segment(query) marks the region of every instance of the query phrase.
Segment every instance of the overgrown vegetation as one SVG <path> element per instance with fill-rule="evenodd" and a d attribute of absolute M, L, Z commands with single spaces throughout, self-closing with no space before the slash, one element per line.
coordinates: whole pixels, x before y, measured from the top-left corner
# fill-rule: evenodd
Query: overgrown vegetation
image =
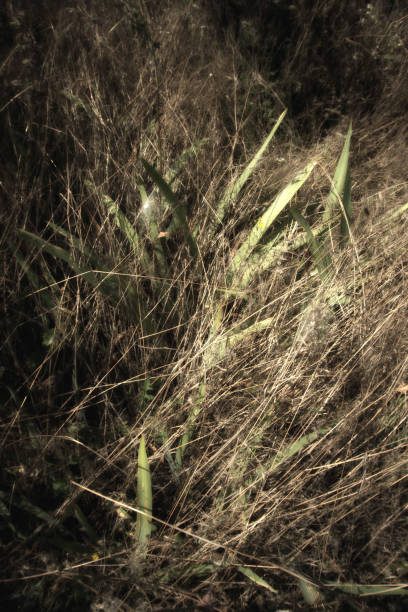
<path fill-rule="evenodd" d="M 0 109 L 2 126 L 2 300 L 0 381 L 2 475 L 0 483 L 2 589 L 9 610 L 259 610 L 308 609 L 403 610 L 408 605 L 406 499 L 407 447 L 407 220 L 406 141 L 407 19 L 396 4 L 356 2 L 339 9 L 335 2 L 247 3 L 177 2 L 146 3 L 135 0 L 93 3 L 79 0 L 49 9 L 47 3 L 9 2 L 1 11 L 2 48 Z M 371 80 L 376 84 L 362 97 L 359 87 Z"/>

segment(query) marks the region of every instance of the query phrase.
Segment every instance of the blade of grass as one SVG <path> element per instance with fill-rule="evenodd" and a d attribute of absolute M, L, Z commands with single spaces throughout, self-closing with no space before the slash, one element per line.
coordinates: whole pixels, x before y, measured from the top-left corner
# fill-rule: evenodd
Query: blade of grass
<path fill-rule="evenodd" d="M 182 170 L 192 155 L 196 153 L 203 144 L 209 139 L 204 137 L 203 139 L 195 141 L 192 146 L 187 149 L 183 152 L 175 163 L 173 167 L 168 170 L 164 175 L 164 180 L 174 192 L 177 189 L 179 182 L 178 178 Z M 142 203 L 154 200 L 157 205 L 158 209 L 156 212 L 166 212 L 166 207 L 162 206 L 160 211 L 160 203 L 157 197 L 157 192 L 160 191 L 156 185 L 150 195 L 148 196 L 146 191 L 141 181 L 139 179 L 139 190 L 141 195 Z M 172 222 L 165 232 L 175 231 L 177 228 L 177 224 L 173 218 Z M 159 233 L 158 228 L 156 233 Z M 158 227 L 156 223 L 156 228 Z"/>
<path fill-rule="evenodd" d="M 85 103 L 77 96 L 71 92 L 66 90 L 61 90 L 61 94 L 71 102 L 72 102 L 74 108 L 79 108 L 87 114 L 89 119 L 94 120 L 95 118 L 95 114 L 89 104 Z"/>
<path fill-rule="evenodd" d="M 204 379 L 200 385 L 198 393 L 193 403 L 193 407 L 189 414 L 186 426 L 186 430 L 177 449 L 175 461 L 175 466 L 178 471 L 181 469 L 183 456 L 186 447 L 190 442 L 192 438 L 194 428 L 201 413 L 201 406 L 206 394 L 206 389 L 205 376 L 207 371 L 214 366 L 225 357 L 227 350 L 237 342 L 252 333 L 255 333 L 269 326 L 275 319 L 269 318 L 248 326 L 242 330 L 241 329 L 230 331 L 216 339 L 211 339 L 209 345 L 204 351 L 202 362 L 204 369 L 203 375 Z"/>
<path fill-rule="evenodd" d="M 278 593 L 270 584 L 251 569 L 252 568 L 242 566 L 238 566 L 236 569 L 250 580 L 259 586 L 265 588 L 271 592 L 276 594 Z"/>
<path fill-rule="evenodd" d="M 272 317 L 247 325 L 239 326 L 234 329 L 222 334 L 217 337 L 211 336 L 208 345 L 203 354 L 203 364 L 206 371 L 211 368 L 224 358 L 227 352 L 233 345 L 252 334 L 261 331 L 273 324 L 274 318 Z"/>
<path fill-rule="evenodd" d="M 283 120 L 287 112 L 286 108 L 281 114 L 271 131 L 251 161 L 233 184 L 233 185 L 227 188 L 217 206 L 216 215 L 215 226 L 212 231 L 212 235 L 220 224 L 221 224 L 229 207 L 237 197 L 245 184 L 250 177 L 264 152 Z"/>
<path fill-rule="evenodd" d="M 206 138 L 202 138 L 194 141 L 192 146 L 183 151 L 179 158 L 175 163 L 174 166 L 167 171 L 164 177 L 165 181 L 171 186 L 174 191 L 177 187 L 179 183 L 177 179 L 181 171 L 191 157 L 198 152 L 198 150 L 210 139 Z"/>
<path fill-rule="evenodd" d="M 185 450 L 190 441 L 193 430 L 201 412 L 201 406 L 206 394 L 206 384 L 204 380 L 200 385 L 199 390 L 192 409 L 189 414 L 186 425 L 186 431 L 183 435 L 180 443 L 177 449 L 175 460 L 176 469 L 180 472 L 182 465 L 182 461 Z"/>
<path fill-rule="evenodd" d="M 320 593 L 311 583 L 301 579 L 297 579 L 298 585 L 304 599 L 306 603 L 310 606 L 317 604 L 322 598 Z"/>
<path fill-rule="evenodd" d="M 260 241 L 263 236 L 269 229 L 273 223 L 308 178 L 313 170 L 317 162 L 312 161 L 282 190 L 265 212 L 258 220 L 247 238 L 238 250 L 230 264 L 229 269 L 229 277 L 232 282 L 235 278 L 237 273 L 242 264 L 247 261 L 254 248 Z"/>
<path fill-rule="evenodd" d="M 50 243 L 41 237 L 24 230 L 18 230 L 19 234 L 23 237 L 33 242 L 51 255 L 65 262 L 80 276 L 93 287 L 97 289 L 115 305 L 121 303 L 124 308 L 126 313 L 131 319 L 136 318 L 139 322 L 142 316 L 144 330 L 149 335 L 152 331 L 152 315 L 146 315 L 140 300 L 133 287 L 127 287 L 126 296 L 126 300 L 122 301 L 124 294 L 120 289 L 120 276 L 102 266 L 97 270 L 77 264 L 69 251 Z M 104 275 L 100 280 L 97 275 Z M 71 239 L 75 238 L 68 233 Z"/>
<path fill-rule="evenodd" d="M 22 509 L 48 524 L 52 528 L 55 524 L 55 519 L 47 512 L 43 510 L 43 509 L 24 498 L 14 503 Z"/>
<path fill-rule="evenodd" d="M 325 583 L 325 586 L 334 588 L 343 592 L 355 595 L 368 596 L 372 595 L 377 596 L 403 595 L 407 597 L 408 591 L 407 584 L 397 585 L 384 584 L 380 585 L 365 585 L 349 583 Z"/>
<path fill-rule="evenodd" d="M 243 262 L 248 262 L 253 250 L 264 235 L 285 207 L 290 201 L 310 175 L 318 161 L 312 161 L 282 190 L 255 225 L 247 238 L 238 250 L 231 262 L 227 271 L 227 281 L 228 287 L 245 287 L 260 269 L 262 266 L 262 261 L 256 260 L 259 265 L 247 265 L 244 270 Z M 210 336 L 213 335 L 218 329 L 223 317 L 223 313 L 225 305 L 228 300 L 228 296 L 226 294 L 218 303 L 215 307 L 215 313 Z M 265 269 L 270 265 L 275 258 L 280 256 L 280 251 L 279 254 L 271 253 L 267 252 Z M 244 280 L 240 279 L 240 274 L 244 276 Z M 276 236 L 272 243 L 275 244 Z"/>
<path fill-rule="evenodd" d="M 344 211 L 342 210 L 341 218 L 340 233 L 340 247 L 343 248 L 345 247 L 350 237 L 351 209 L 351 176 L 350 167 L 348 167 L 344 189 L 343 201 L 343 205 Z"/>
<path fill-rule="evenodd" d="M 238 283 L 239 288 L 244 289 L 254 280 L 257 275 L 269 268 L 280 259 L 285 252 L 292 252 L 304 246 L 308 243 L 308 237 L 306 233 L 299 234 L 292 242 L 286 238 L 287 232 L 284 230 L 279 236 L 265 245 L 261 246 L 258 251 L 250 256 L 245 267 L 243 274 Z M 315 237 L 323 232 L 327 229 L 326 225 L 322 224 L 314 230 Z"/>
<path fill-rule="evenodd" d="M 67 250 L 50 243 L 41 237 L 24 230 L 17 230 L 21 236 L 33 242 L 51 255 L 67 263 L 77 274 L 81 276 L 94 287 L 98 288 L 109 297 L 118 299 L 117 293 L 113 293 L 112 286 L 107 283 L 108 278 L 100 280 L 97 279 L 96 275 L 96 271 L 81 266 L 76 263 L 71 255 Z M 112 273 L 102 268 L 98 272 L 103 273 L 112 278 Z"/>
<path fill-rule="evenodd" d="M 255 480 L 257 480 L 265 475 L 269 475 L 277 469 L 283 462 L 297 454 L 317 439 L 327 433 L 330 429 L 330 427 L 322 428 L 303 436 L 289 445 L 284 449 L 276 453 L 275 457 L 264 466 L 262 466 L 257 469 L 258 475 Z"/>
<path fill-rule="evenodd" d="M 290 213 L 296 222 L 297 221 L 305 231 L 308 241 L 308 245 L 317 268 L 322 282 L 323 282 L 333 275 L 333 267 L 329 251 L 324 254 L 324 245 L 322 245 L 314 234 L 311 228 L 302 214 L 297 211 L 293 206 L 289 208 Z"/>
<path fill-rule="evenodd" d="M 81 509 L 76 502 L 73 506 L 73 511 L 76 518 L 88 536 L 93 545 L 97 546 L 99 537 L 85 516 Z"/>
<path fill-rule="evenodd" d="M 138 234 L 124 213 L 120 209 L 117 203 L 111 199 L 108 195 L 99 193 L 102 202 L 105 206 L 109 215 L 113 216 L 114 219 L 117 226 L 126 238 L 131 248 L 140 260 L 144 269 L 149 273 L 153 274 L 153 268 L 152 263 L 148 254 L 144 248 Z M 92 195 L 101 191 L 90 180 L 83 181 Z"/>
<path fill-rule="evenodd" d="M 162 194 L 171 206 L 173 211 L 173 214 L 179 226 L 183 232 L 184 236 L 189 247 L 190 253 L 194 260 L 197 257 L 198 251 L 195 240 L 187 224 L 185 208 L 181 204 L 176 196 L 168 184 L 158 172 L 143 158 L 141 160 L 146 170 L 150 177 L 160 190 Z"/>
<path fill-rule="evenodd" d="M 347 176 L 349 163 L 350 145 L 352 130 L 352 122 L 350 122 L 342 152 L 337 165 L 332 184 L 323 216 L 323 223 L 331 222 L 334 214 L 334 210 L 338 204 L 339 195 L 341 198 L 343 194 Z"/>
<path fill-rule="evenodd" d="M 113 215 L 118 228 L 123 232 L 136 255 L 139 259 L 146 274 L 150 275 L 150 281 L 155 292 L 158 301 L 163 298 L 166 288 L 165 280 L 168 275 L 166 260 L 164 254 L 158 235 L 158 231 L 157 224 L 151 218 L 148 224 L 148 228 L 158 264 L 160 278 L 156 277 L 154 266 L 136 231 L 124 213 L 119 209 L 118 205 L 105 195 L 101 198 L 108 208 L 108 213 Z M 162 306 L 168 311 L 171 307 L 169 300 L 169 295 L 162 301 Z M 143 187 L 142 193 L 146 193 Z"/>
<path fill-rule="evenodd" d="M 330 427 L 322 428 L 303 436 L 292 443 L 287 445 L 282 451 L 277 452 L 275 456 L 263 466 L 258 467 L 253 475 L 245 481 L 245 489 L 246 493 L 260 482 L 263 482 L 265 478 L 270 476 L 283 462 L 299 453 L 313 442 L 330 431 Z M 242 496 L 242 487 L 230 502 L 235 505 L 237 498 Z"/>
<path fill-rule="evenodd" d="M 60 226 L 50 221 L 46 224 L 53 229 L 53 230 L 66 238 L 70 243 L 70 244 L 76 248 L 85 256 L 92 262 L 92 264 L 101 269 L 103 268 L 103 265 L 97 257 L 92 250 L 85 245 L 75 236 Z"/>
<path fill-rule="evenodd" d="M 390 215 L 390 218 L 393 218 L 400 215 L 408 210 L 408 202 L 396 210 Z"/>
<path fill-rule="evenodd" d="M 60 226 L 50 221 L 48 225 L 58 233 L 64 236 L 72 246 L 78 250 L 93 266 L 96 270 L 106 273 L 107 277 L 98 283 L 104 283 L 98 285 L 96 280 L 91 282 L 94 286 L 100 289 L 107 297 L 112 298 L 117 302 L 120 298 L 120 288 L 121 280 L 120 275 L 117 275 L 109 270 L 102 260 L 94 252 L 75 236 Z M 86 270 L 86 267 L 78 266 L 70 255 L 70 261 L 68 262 L 74 270 Z"/>
<path fill-rule="evenodd" d="M 138 186 L 141 197 L 142 213 L 142 218 L 144 221 L 151 242 L 153 246 L 153 250 L 157 260 L 160 274 L 163 277 L 167 277 L 168 273 L 168 269 L 166 259 L 160 238 L 159 237 L 159 227 L 156 219 L 157 211 L 152 210 L 152 201 L 156 202 L 156 197 L 154 193 L 148 196 L 145 187 L 140 182 Z"/>
<path fill-rule="evenodd" d="M 33 271 L 31 267 L 24 258 L 19 250 L 15 248 L 9 242 L 9 247 L 17 261 L 26 275 L 32 286 L 34 290 L 40 292 L 40 298 L 44 305 L 55 320 L 54 310 L 56 307 L 56 303 L 53 298 L 52 292 L 49 290 L 42 290 L 41 284 L 39 280 L 38 275 Z"/>

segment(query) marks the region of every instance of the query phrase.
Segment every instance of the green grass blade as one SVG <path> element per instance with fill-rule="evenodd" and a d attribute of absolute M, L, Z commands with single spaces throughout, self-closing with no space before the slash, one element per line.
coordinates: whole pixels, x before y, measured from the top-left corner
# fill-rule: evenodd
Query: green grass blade
<path fill-rule="evenodd" d="M 100 261 L 91 250 L 85 245 L 75 236 L 60 226 L 50 221 L 49 220 L 48 224 L 54 231 L 60 234 L 65 237 L 68 241 L 93 263 L 99 269 L 103 269 L 103 265 Z"/>
<path fill-rule="evenodd" d="M 217 206 L 215 223 L 217 227 L 222 222 L 229 207 L 237 197 L 243 187 L 253 172 L 260 159 L 270 142 L 283 120 L 287 112 L 286 108 L 281 114 L 271 131 L 253 158 L 235 182 L 226 190 Z"/>
<path fill-rule="evenodd" d="M 323 223 L 331 222 L 333 217 L 335 208 L 338 206 L 338 196 L 342 197 L 343 195 L 345 185 L 347 176 L 349 163 L 350 145 L 352 130 L 352 123 L 350 122 L 346 138 L 341 155 L 339 159 L 333 179 L 333 183 L 329 194 L 325 210 L 323 214 Z"/>
<path fill-rule="evenodd" d="M 204 353 L 203 358 L 203 364 L 206 371 L 211 368 L 224 358 L 228 350 L 237 343 L 250 335 L 261 331 L 272 325 L 274 321 L 274 317 L 271 317 L 254 323 L 249 325 L 238 327 L 236 329 L 228 331 L 226 334 L 222 334 L 217 338 L 212 337 L 209 344 Z M 216 327 L 214 324 L 213 328 L 216 332 Z"/>
<path fill-rule="evenodd" d="M 166 212 L 166 208 L 162 206 L 157 196 L 158 187 L 156 185 L 149 197 L 144 187 L 140 182 L 139 187 L 142 204 L 142 211 L 150 237 L 153 243 L 156 255 L 160 265 L 160 259 L 164 261 L 163 270 L 167 270 L 167 265 L 165 261 L 161 243 L 157 238 L 160 232 L 157 220 L 159 212 Z M 177 189 L 179 182 L 179 176 L 181 171 L 193 154 L 196 154 L 202 145 L 209 140 L 207 137 L 199 140 L 194 141 L 193 145 L 183 152 L 172 168 L 167 171 L 164 176 L 164 180 L 172 190 L 173 192 Z M 166 228 L 164 234 L 169 235 L 181 227 L 174 216 L 168 228 Z M 150 206 L 153 201 L 154 206 Z"/>
<path fill-rule="evenodd" d="M 35 504 L 32 503 L 25 498 L 20 500 L 14 503 L 25 511 L 29 513 L 48 524 L 52 528 L 55 524 L 55 519 L 47 512 Z"/>
<path fill-rule="evenodd" d="M 184 236 L 189 247 L 191 256 L 196 259 L 198 252 L 197 246 L 194 238 L 187 224 L 185 208 L 181 204 L 176 196 L 168 184 L 158 172 L 146 160 L 142 158 L 142 162 L 146 170 L 150 177 L 160 190 L 162 194 L 171 206 L 177 223 L 183 232 Z"/>
<path fill-rule="evenodd" d="M 306 603 L 310 606 L 317 604 L 322 598 L 320 593 L 311 583 L 301 579 L 297 579 L 298 585 L 304 599 Z"/>
<path fill-rule="evenodd" d="M 188 148 L 181 154 L 179 158 L 175 163 L 173 167 L 167 171 L 164 177 L 165 181 L 171 186 L 174 191 L 177 187 L 178 183 L 177 179 L 180 173 L 183 168 L 187 163 L 192 156 L 195 155 L 202 146 L 204 144 L 210 139 L 207 138 L 202 138 L 193 142 L 192 146 Z"/>
<path fill-rule="evenodd" d="M 116 301 L 119 299 L 118 290 L 118 285 L 113 275 L 102 267 L 98 272 L 106 274 L 105 278 L 99 279 L 96 274 L 92 269 L 78 265 L 67 250 L 50 243 L 41 237 L 24 230 L 17 230 L 21 236 L 33 242 L 43 250 L 47 252 L 51 255 L 65 262 L 79 275 L 90 284 L 94 287 L 98 289 L 108 297 Z"/>
<path fill-rule="evenodd" d="M 327 427 L 328 428 L 323 428 L 309 434 L 303 436 L 288 446 L 282 451 L 278 452 L 272 463 L 275 470 L 282 462 L 298 453 L 303 450 L 303 449 L 331 429 Z"/>
<path fill-rule="evenodd" d="M 119 229 L 126 238 L 130 246 L 140 261 L 145 272 L 154 277 L 154 267 L 148 253 L 144 247 L 141 239 L 132 224 L 126 216 L 120 209 L 117 203 L 111 199 L 107 194 L 101 194 L 101 200 L 106 207 L 109 215 L 113 216 L 116 224 Z M 159 272 L 161 276 L 167 276 L 167 271 L 164 256 L 161 246 L 156 239 L 158 234 L 158 229 L 153 233 L 153 227 L 158 227 L 150 220 L 148 227 L 151 239 L 154 244 L 154 250 L 159 260 Z M 139 189 L 142 199 L 142 207 L 148 198 L 143 185 L 139 184 Z M 93 193 L 97 191 L 97 187 L 89 181 L 85 181 L 87 188 Z"/>
<path fill-rule="evenodd" d="M 19 250 L 9 243 L 9 247 L 20 266 L 30 282 L 34 290 L 40 290 L 41 286 L 37 275 L 32 269 L 22 255 Z"/>
<path fill-rule="evenodd" d="M 333 274 L 333 267 L 329 251 L 324 255 L 324 246 L 320 244 L 306 220 L 295 208 L 291 207 L 290 212 L 295 221 L 296 221 L 301 225 L 305 232 L 308 240 L 308 244 L 320 276 L 322 282 L 328 278 L 329 276 Z"/>
<path fill-rule="evenodd" d="M 42 289 L 38 276 L 24 258 L 18 249 L 14 248 L 9 242 L 8 245 L 18 263 L 26 275 L 34 290 L 40 292 L 40 298 L 43 304 L 55 320 L 55 315 L 56 301 L 53 296 L 53 292 L 48 289 Z"/>
<path fill-rule="evenodd" d="M 400 215 L 408 210 L 408 202 L 396 210 L 390 215 L 390 218 L 393 218 Z"/>
<path fill-rule="evenodd" d="M 85 532 L 86 532 L 91 542 L 96 546 L 97 546 L 99 538 L 96 532 L 90 524 L 86 517 L 77 503 L 73 504 L 73 511 L 76 518 Z"/>
<path fill-rule="evenodd" d="M 67 250 L 50 243 L 43 238 L 25 230 L 18 230 L 19 234 L 23 237 L 33 242 L 51 255 L 65 262 L 80 276 L 93 287 L 99 291 L 115 304 L 121 301 L 123 297 L 123 293 L 121 289 L 120 276 L 102 267 L 98 270 L 92 270 L 91 268 L 78 265 L 71 255 Z M 126 313 L 132 319 L 136 317 L 139 321 L 141 314 L 143 319 L 145 332 L 149 334 L 152 330 L 152 325 L 151 316 L 147 316 L 140 300 L 134 288 L 128 286 L 126 289 L 127 298 L 123 303 L 126 307 Z M 76 239 L 70 235 L 71 239 Z"/>
<path fill-rule="evenodd" d="M 241 265 L 246 261 L 263 236 L 269 229 L 273 223 L 311 174 L 317 162 L 312 161 L 283 189 L 261 217 L 258 220 L 245 241 L 241 246 L 235 255 L 229 267 L 229 271 L 230 277 L 234 278 Z"/>
<path fill-rule="evenodd" d="M 156 218 L 156 214 L 154 210 L 152 210 L 152 200 L 156 201 L 154 192 L 148 197 L 145 187 L 141 184 L 138 185 L 141 197 L 142 213 L 142 218 L 145 224 L 151 242 L 153 246 L 154 253 L 157 259 L 159 272 L 162 277 L 168 277 L 168 271 L 167 262 L 159 235 L 159 227 Z"/>
<path fill-rule="evenodd" d="M 112 215 L 117 226 L 126 238 L 131 248 L 140 259 L 145 270 L 150 270 L 151 266 L 151 261 L 140 240 L 137 232 L 126 216 L 120 209 L 117 203 L 112 200 L 109 196 L 103 194 L 102 200 L 106 207 L 109 215 Z"/>
<path fill-rule="evenodd" d="M 306 233 L 302 233 L 292 241 L 286 240 L 287 233 L 284 229 L 279 235 L 265 245 L 262 245 L 257 252 L 252 254 L 249 258 L 246 265 L 237 287 L 245 289 L 252 280 L 258 275 L 269 268 L 281 258 L 284 253 L 289 250 L 292 252 L 308 244 L 308 237 Z M 323 232 L 327 229 L 326 225 L 322 224 L 314 230 L 315 237 Z"/>
<path fill-rule="evenodd" d="M 260 477 L 264 478 L 264 475 L 269 475 L 279 467 L 282 463 L 300 452 L 320 437 L 328 432 L 331 428 L 328 427 L 319 429 L 309 434 L 307 434 L 296 440 L 281 451 L 277 452 L 273 459 L 265 465 L 257 469 L 257 476 L 254 481 Z"/>
<path fill-rule="evenodd" d="M 265 580 L 257 574 L 250 568 L 242 566 L 237 566 L 238 571 L 248 578 L 253 582 L 259 586 L 265 588 L 271 592 L 277 594 L 278 592 Z"/>
<path fill-rule="evenodd" d="M 136 230 L 126 216 L 120 209 L 117 203 L 105 194 L 100 194 L 101 200 L 106 208 L 109 215 L 113 216 L 115 222 L 118 228 L 126 238 L 130 247 L 135 253 L 140 260 L 145 271 L 152 274 L 153 272 L 153 268 L 152 263 L 148 254 L 144 248 Z M 86 179 L 85 184 L 91 194 L 98 192 L 98 188 L 90 181 Z"/>
<path fill-rule="evenodd" d="M 144 436 L 142 436 L 139 447 L 138 458 L 137 493 L 137 502 L 139 509 L 148 514 L 149 516 L 138 514 L 136 526 L 136 536 L 140 545 L 145 546 L 150 538 L 152 527 L 152 493 L 150 469 L 147 456 Z"/>
<path fill-rule="evenodd" d="M 22 237 L 29 240 L 53 256 L 64 261 L 70 265 L 73 263 L 76 266 L 75 262 L 72 262 L 72 259 L 68 251 L 60 247 L 54 245 L 48 242 L 39 236 L 25 230 L 19 229 L 18 232 Z"/>
<path fill-rule="evenodd" d="M 121 297 L 121 277 L 111 272 L 95 253 L 85 245 L 75 236 L 61 227 L 51 222 L 47 224 L 57 232 L 66 237 L 73 247 L 77 249 L 87 258 L 96 270 L 107 273 L 105 278 L 98 279 L 95 273 L 84 267 L 78 266 L 71 257 L 69 263 L 74 270 L 84 275 L 86 280 L 93 286 L 99 290 L 107 297 L 115 302 L 119 301 Z M 140 313 L 140 303 L 132 287 L 130 287 L 128 281 L 127 293 L 129 306 L 133 305 Z"/>
<path fill-rule="evenodd" d="M 251 476 L 246 480 L 245 485 L 246 490 L 248 491 L 269 476 L 280 467 L 283 462 L 299 453 L 313 442 L 327 433 L 332 428 L 326 427 L 307 434 L 287 446 L 281 451 L 277 452 L 273 458 L 262 466 L 258 467 L 255 472 L 251 472 Z M 243 495 L 240 491 L 239 496 Z"/>
<path fill-rule="evenodd" d="M 186 425 L 186 431 L 183 435 L 180 443 L 177 449 L 175 460 L 176 468 L 178 472 L 181 470 L 184 453 L 187 446 L 191 440 L 192 432 L 201 412 L 201 406 L 206 394 L 206 383 L 204 380 L 200 385 L 198 393 L 188 417 Z"/>
<path fill-rule="evenodd" d="M 379 596 L 401 595 L 408 596 L 408 589 L 406 588 L 407 584 L 399 585 L 382 584 L 378 585 L 365 585 L 349 583 L 325 583 L 325 586 L 334 588 L 343 592 L 355 595 L 368 596 L 372 595 Z"/>
<path fill-rule="evenodd" d="M 351 176 L 350 167 L 348 167 L 344 189 L 343 202 L 344 211 L 342 210 L 341 218 L 340 233 L 340 246 L 343 248 L 347 243 L 349 239 L 350 235 L 351 211 Z"/>

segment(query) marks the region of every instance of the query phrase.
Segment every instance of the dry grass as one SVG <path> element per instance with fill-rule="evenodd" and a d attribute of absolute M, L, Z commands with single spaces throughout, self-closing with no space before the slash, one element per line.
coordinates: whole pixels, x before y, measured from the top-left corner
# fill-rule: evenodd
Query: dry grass
<path fill-rule="evenodd" d="M 385 34 L 374 48 L 384 93 L 369 108 L 355 106 L 351 160 L 353 206 L 351 243 L 339 250 L 336 227 L 325 244 L 332 257 L 331 287 L 321 284 L 308 249 L 288 248 L 276 263 L 227 304 L 218 328 L 214 326 L 214 306 L 228 283 L 227 267 L 251 228 L 274 197 L 311 159 L 320 158 L 319 164 L 296 198 L 296 206 L 315 229 L 319 225 L 350 117 L 345 117 L 313 141 L 309 132 L 303 141 L 298 125 L 320 125 L 322 108 L 333 103 L 332 93 L 296 120 L 287 118 L 216 234 L 211 233 L 217 203 L 226 187 L 242 172 L 281 112 L 285 91 L 311 61 L 307 45 L 317 33 L 307 29 L 302 45 L 294 46 L 296 61 L 282 66 L 279 78 L 271 84 L 261 61 L 256 66 L 230 32 L 216 38 L 211 3 L 98 2 L 98 8 L 79 0 L 51 13 L 10 3 L 3 9 L 5 40 L 0 66 L 2 125 L 7 137 L 2 149 L 2 265 L 1 424 L 2 477 L 0 485 L 2 585 L 12 609 L 89 610 L 296 610 L 313 604 L 323 609 L 400 610 L 407 595 L 370 596 L 372 585 L 405 586 L 407 570 L 406 484 L 407 460 L 407 212 L 391 219 L 391 212 L 408 201 L 404 160 L 407 152 L 403 114 L 406 20 L 376 5 L 362 31 Z M 195 228 L 199 255 L 194 263 L 179 230 L 162 241 L 169 277 L 151 282 L 139 254 L 108 214 L 104 195 L 115 201 L 143 238 L 144 252 L 153 257 L 153 249 L 144 230 L 139 184 L 154 188 L 140 161 L 141 156 L 165 174 L 195 141 L 206 140 L 182 168 L 174 189 L 187 208 L 189 228 Z M 138 451 L 142 433 L 145 437 L 152 484 L 155 525 L 147 549 L 139 549 L 136 530 Z M 219 361 L 208 364 L 209 343 L 222 340 L 224 332 L 268 319 L 268 327 L 226 347 Z M 68 251 L 69 242 L 56 225 L 78 238 L 90 250 L 71 249 L 72 265 L 19 235 L 20 227 Z M 102 275 L 93 286 L 71 265 L 99 268 L 95 261 L 123 280 L 116 300 L 103 291 Z M 329 304 L 328 290 L 347 293 L 345 303 Z M 165 211 L 158 216 L 159 229 L 167 228 L 171 214 Z M 360 594 L 344 592 L 349 584 L 366 587 Z M 243 27 L 249 27 L 251 15 L 242 16 Z M 156 283 L 166 288 L 158 301 Z M 332 13 L 321 14 L 323 25 Z"/>

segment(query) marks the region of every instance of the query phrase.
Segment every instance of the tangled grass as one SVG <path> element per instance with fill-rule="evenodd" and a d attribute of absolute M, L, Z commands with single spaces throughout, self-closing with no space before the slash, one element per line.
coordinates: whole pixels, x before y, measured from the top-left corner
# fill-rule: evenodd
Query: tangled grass
<path fill-rule="evenodd" d="M 398 160 L 407 148 L 393 109 L 388 117 L 380 100 L 378 115 L 349 117 L 306 149 L 271 83 L 249 65 L 236 43 L 215 41 L 205 3 L 185 4 L 104 3 L 96 10 L 79 1 L 41 19 L 29 8 L 6 7 L 5 19 L 14 37 L 1 69 L 7 86 L 2 97 L 3 126 L 9 135 L 3 154 L 2 270 L 1 439 L 3 470 L 0 489 L 3 575 L 0 581 L 10 604 L 24 609 L 160 610 L 305 609 L 403 610 L 408 592 L 406 547 L 407 383 L 407 293 L 406 266 L 407 182 Z M 402 40 L 406 22 L 391 17 L 387 29 Z"/>

